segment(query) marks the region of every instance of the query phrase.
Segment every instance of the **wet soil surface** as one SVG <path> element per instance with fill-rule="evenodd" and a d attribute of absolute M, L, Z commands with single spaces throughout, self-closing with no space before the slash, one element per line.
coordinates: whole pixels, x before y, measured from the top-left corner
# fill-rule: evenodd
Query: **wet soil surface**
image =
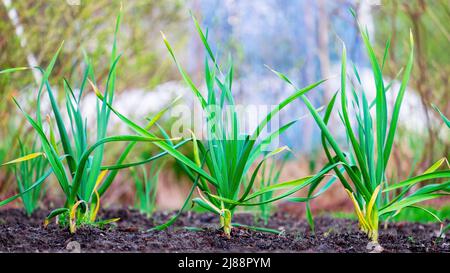
<path fill-rule="evenodd" d="M 365 235 L 359 231 L 357 223 L 351 220 L 320 217 L 315 218 L 316 235 L 312 234 L 306 221 L 283 213 L 274 214 L 266 227 L 283 231 L 281 235 L 271 233 L 256 231 L 241 227 L 233 228 L 230 240 L 226 238 L 218 228 L 218 219 L 214 214 L 184 213 L 169 229 L 162 231 L 145 231 L 154 226 L 163 223 L 171 217 L 173 213 L 157 212 L 150 220 L 136 210 L 120 209 L 112 209 L 100 212 L 100 218 L 105 219 L 119 217 L 120 221 L 102 228 L 90 226 L 81 226 L 74 234 L 52 222 L 46 229 L 41 224 L 48 212 L 41 210 L 36 212 L 32 217 L 28 217 L 19 209 L 0 210 L 0 252 L 162 252 L 370 252 L 367 248 L 368 241 Z M 395 223 L 380 232 L 380 243 L 386 252 L 450 252 L 450 237 L 438 238 L 440 225 L 436 224 Z M 247 225 L 264 226 L 260 223 L 255 223 L 252 214 L 235 214 L 234 222 Z"/>

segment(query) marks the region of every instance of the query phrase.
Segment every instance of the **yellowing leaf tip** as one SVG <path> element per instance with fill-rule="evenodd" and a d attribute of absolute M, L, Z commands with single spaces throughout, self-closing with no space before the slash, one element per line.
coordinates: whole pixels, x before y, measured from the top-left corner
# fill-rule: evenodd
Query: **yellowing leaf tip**
<path fill-rule="evenodd" d="M 411 47 L 414 43 L 414 39 L 412 29 L 410 29 L 410 39 Z"/>
<path fill-rule="evenodd" d="M 93 89 L 93 90 L 97 97 L 101 98 L 103 97 L 102 95 L 94 83 L 89 79 L 88 80 L 88 81 Z"/>
<path fill-rule="evenodd" d="M 162 37 L 164 41 L 168 41 L 167 40 L 166 36 L 163 31 L 160 31 Z"/>

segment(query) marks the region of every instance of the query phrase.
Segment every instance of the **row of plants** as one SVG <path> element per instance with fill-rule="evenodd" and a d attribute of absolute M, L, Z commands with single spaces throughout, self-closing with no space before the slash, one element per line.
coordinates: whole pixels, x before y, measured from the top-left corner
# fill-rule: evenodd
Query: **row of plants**
<path fill-rule="evenodd" d="M 270 68 L 275 74 L 293 88 L 293 93 L 272 109 L 251 134 L 242 134 L 233 93 L 234 66 L 231 58 L 226 68 L 221 66 L 208 41 L 208 31 L 204 32 L 196 18 L 192 16 L 195 28 L 205 49 L 204 75 L 207 92 L 203 94 L 180 64 L 166 36 L 162 33 L 164 43 L 183 79 L 205 112 L 206 138 L 201 141 L 193 132 L 188 139 L 172 138 L 158 122 L 176 101 L 148 119 L 143 126 L 125 116 L 114 107 L 114 96 L 116 89 L 117 69 L 121 55 L 117 53 L 117 37 L 122 16 L 120 11 L 116 23 L 108 76 L 103 84 L 97 83 L 91 59 L 85 53 L 85 68 L 81 83 L 76 90 L 65 78 L 61 80 L 65 96 L 65 109 L 59 106 L 49 79 L 63 45 L 57 51 L 47 67 L 21 67 L 2 70 L 0 75 L 34 69 L 43 75 L 38 89 L 34 116 L 26 112 L 14 98 L 14 101 L 36 134 L 39 143 L 29 148 L 21 147 L 21 156 L 2 165 L 17 165 L 16 174 L 19 193 L 1 202 L 0 207 L 21 197 L 28 214 L 35 208 L 44 182 L 53 174 L 64 196 L 64 206 L 50 212 L 45 220 L 45 224 L 57 217 L 60 226 L 67 227 L 73 234 L 80 225 L 103 225 L 118 219 L 97 219 L 102 197 L 114 181 L 120 169 L 133 168 L 138 197 L 138 207 L 149 216 L 154 211 L 158 175 L 162 164 L 154 161 L 166 156 L 173 158 L 193 184 L 181 210 L 167 222 L 153 229 L 166 229 L 192 203 L 217 215 L 224 233 L 229 237 L 233 227 L 233 215 L 239 207 L 260 207 L 262 220 L 267 221 L 270 216 L 270 205 L 281 199 L 307 203 L 307 220 L 314 231 L 314 221 L 309 202 L 318 197 L 337 181 L 344 187 L 353 204 L 361 228 L 373 242 L 377 242 L 380 220 L 387 221 L 404 209 L 420 208 L 440 220 L 434 213 L 417 205 L 423 201 L 450 195 L 450 174 L 448 160 L 444 157 L 421 174 L 401 181 L 394 181 L 388 177 L 389 160 L 394 144 L 399 115 L 414 61 L 412 34 L 410 41 L 411 50 L 399 90 L 391 90 L 392 85 L 383 79 L 383 71 L 389 50 L 388 42 L 381 62 L 377 60 L 366 30 L 360 26 L 361 33 L 370 61 L 377 93 L 373 101 L 368 100 L 356 66 L 351 67 L 357 82 L 349 81 L 345 44 L 343 45 L 340 90 L 332 97 L 321 116 L 322 107 L 316 108 L 307 97 L 307 93 L 317 89 L 325 79 L 299 89 L 287 76 Z M 281 169 L 276 165 L 268 165 L 273 157 L 290 150 L 284 146 L 265 152 L 272 142 L 299 120 L 284 123 L 275 131 L 266 136 L 261 134 L 272 119 L 284 108 L 300 101 L 305 105 L 321 131 L 322 147 L 328 161 L 317 173 L 289 181 L 279 181 Z M 81 98 L 89 90 L 93 90 L 98 98 L 97 107 L 96 133 L 91 136 L 92 131 L 81 111 Z M 347 145 L 341 145 L 327 126 L 336 104 L 347 138 Z M 129 162 L 129 155 L 138 142 L 153 145 L 161 151 L 147 159 Z M 107 132 L 111 115 L 117 116 L 134 134 L 108 136 Z M 109 144 L 126 143 L 114 164 L 106 165 L 105 151 Z M 52 115 L 43 116 L 41 106 L 45 92 L 50 102 Z M 397 92 L 395 104 L 390 114 L 385 92 Z M 177 149 L 189 142 L 193 145 L 192 157 Z M 145 164 L 153 164 L 150 172 L 140 175 L 136 172 Z M 302 189 L 307 189 L 307 196 L 291 197 Z M 63 109 L 69 118 L 69 123 L 64 122 Z M 433 180 L 432 185 L 420 183 Z M 191 199 L 195 192 L 197 197 Z"/>

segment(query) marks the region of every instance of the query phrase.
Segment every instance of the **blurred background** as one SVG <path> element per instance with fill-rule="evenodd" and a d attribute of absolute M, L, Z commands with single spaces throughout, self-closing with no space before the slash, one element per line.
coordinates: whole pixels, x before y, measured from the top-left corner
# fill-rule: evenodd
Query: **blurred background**
<path fill-rule="evenodd" d="M 450 137 L 437 112 L 430 106 L 433 102 L 446 116 L 450 116 L 449 91 L 450 57 L 449 51 L 450 33 L 450 2 L 433 0 L 333 0 L 255 0 L 249 1 L 227 0 L 194 0 L 72 1 L 49 0 L 45 1 L 26 0 L 22 1 L 0 0 L 0 70 L 11 67 L 39 65 L 45 67 L 63 40 L 65 45 L 49 81 L 56 90 L 62 89 L 63 79 L 79 84 L 83 75 L 83 50 L 92 58 L 98 82 L 107 76 L 116 15 L 123 1 L 124 14 L 118 41 L 118 48 L 123 54 L 119 64 L 115 106 L 137 121 L 142 122 L 178 95 L 183 94 L 188 104 L 192 100 L 161 39 L 160 31 L 164 31 L 182 64 L 198 86 L 204 86 L 203 71 L 204 51 L 189 14 L 189 9 L 199 20 L 203 28 L 208 28 L 209 39 L 220 60 L 226 62 L 231 55 L 235 64 L 235 93 L 238 103 L 267 104 L 268 101 L 275 103 L 293 92 L 263 65 L 268 65 L 286 74 L 300 86 L 305 86 L 323 78 L 330 78 L 327 82 L 309 95 L 316 106 L 325 105 L 339 86 L 341 40 L 346 43 L 349 60 L 359 68 L 362 79 L 366 84 L 369 97 L 374 96 L 374 85 L 363 45 L 349 7 L 355 10 L 362 25 L 366 27 L 381 59 L 386 41 L 390 38 L 391 44 L 384 76 L 393 80 L 406 62 L 410 29 L 415 39 L 415 64 L 400 117 L 399 129 L 393 154 L 391 179 L 395 180 L 423 171 L 436 160 L 449 155 Z M 0 163 L 19 155 L 18 138 L 32 138 L 31 130 L 9 97 L 13 96 L 33 107 L 40 75 L 27 72 L 0 77 Z M 281 173 L 281 180 L 294 179 L 317 171 L 326 162 L 320 144 L 319 131 L 312 118 L 305 118 L 286 132 L 281 141 L 294 151 Z M 158 209 L 178 209 L 187 195 L 190 185 L 175 163 L 168 161 L 159 175 L 156 205 Z M 128 169 L 120 173 L 103 202 L 112 206 L 134 206 L 136 201 L 134 177 Z M 352 206 L 339 186 L 332 188 L 312 204 L 316 211 L 350 211 Z M 5 167 L 0 172 L 0 200 L 17 192 L 14 174 Z M 284 123 L 307 113 L 301 103 L 294 103 L 280 115 Z M 51 204 L 60 203 L 58 187 L 52 187 L 49 181 L 42 203 Z M 95 112 L 95 96 L 90 93 L 83 97 L 83 109 L 88 115 Z M 280 208 L 301 215 L 304 210 L 304 204 L 280 202 Z M 144 158 L 156 152 L 146 145 L 138 145 L 133 154 L 134 158 Z M 448 206 L 449 199 L 441 199 L 429 205 Z M 337 132 L 342 130 L 337 116 L 332 129 Z M 111 132 L 123 130 L 119 122 L 113 123 Z M 117 150 L 112 148 L 107 151 L 113 159 Z M 164 125 L 169 127 L 172 119 L 166 118 Z"/>

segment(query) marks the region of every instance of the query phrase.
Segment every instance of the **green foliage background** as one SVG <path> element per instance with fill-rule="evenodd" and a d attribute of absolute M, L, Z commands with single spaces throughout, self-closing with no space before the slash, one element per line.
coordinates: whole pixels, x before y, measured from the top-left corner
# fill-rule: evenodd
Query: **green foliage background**
<path fill-rule="evenodd" d="M 160 1 L 152 0 L 114 1 L 104 0 L 89 1 L 82 0 L 79 6 L 70 5 L 65 1 L 58 0 L 38 1 L 29 0 L 25 1 L 11 1 L 11 6 L 7 6 L 5 1 L 0 1 L 0 70 L 4 68 L 30 66 L 26 56 L 33 55 L 39 66 L 46 67 L 63 40 L 64 46 L 49 80 L 55 90 L 63 91 L 63 78 L 76 85 L 80 84 L 85 66 L 84 62 L 83 49 L 92 60 L 98 82 L 105 82 L 109 66 L 108 57 L 111 53 L 111 45 L 113 41 L 113 28 L 117 13 L 123 1 L 124 20 L 118 37 L 120 50 L 123 54 L 120 63 L 119 79 L 117 83 L 117 90 L 137 88 L 150 89 L 162 82 L 177 78 L 177 74 L 166 55 L 164 46 L 160 37 L 160 30 L 164 30 L 179 37 L 177 47 L 182 45 L 186 39 L 185 23 L 189 16 L 182 0 Z M 0 81 L 0 162 L 18 155 L 17 135 L 25 136 L 29 128 L 19 114 L 17 108 L 11 100 L 11 96 L 24 98 L 30 100 L 24 107 L 33 107 L 38 88 L 31 72 L 2 75 Z M 11 176 L 9 172 L 0 171 L 0 195 L 11 189 Z M 17 33 L 19 26 L 23 28 L 23 38 L 27 39 L 25 46 L 21 46 L 21 41 Z M 15 24 L 9 15 L 15 11 L 19 24 Z M 12 116 L 19 116 L 21 120 L 11 119 Z M 23 140 L 31 142 L 32 138 Z"/>
<path fill-rule="evenodd" d="M 400 0 L 396 1 L 384 0 L 379 7 L 373 10 L 376 38 L 379 54 L 381 54 L 385 43 L 390 37 L 391 43 L 388 65 L 383 73 L 393 78 L 401 68 L 402 60 L 406 60 L 408 52 L 408 44 L 401 41 L 407 41 L 410 28 L 415 40 L 415 62 L 408 88 L 414 89 L 419 96 L 421 105 L 426 111 L 426 123 L 427 133 L 421 137 L 424 146 L 407 147 L 416 152 L 419 148 L 422 152 L 420 161 L 425 166 L 436 160 L 444 154 L 448 155 L 450 151 L 450 141 L 439 137 L 445 127 L 444 123 L 435 121 L 440 119 L 438 112 L 430 106 L 433 102 L 446 116 L 450 116 L 450 94 L 449 90 L 450 80 L 450 55 L 448 51 L 450 40 L 450 1 L 422 0 Z M 399 155 L 399 159 L 405 155 Z"/>

